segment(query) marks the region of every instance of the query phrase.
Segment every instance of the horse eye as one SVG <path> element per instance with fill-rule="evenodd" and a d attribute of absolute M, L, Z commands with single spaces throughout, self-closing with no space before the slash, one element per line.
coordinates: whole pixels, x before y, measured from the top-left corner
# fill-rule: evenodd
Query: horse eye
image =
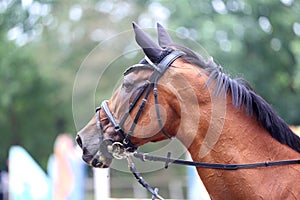
<path fill-rule="evenodd" d="M 127 91 L 125 92 L 129 92 L 133 89 L 133 85 L 134 85 L 132 82 L 126 81 L 124 79 L 123 85 L 122 83 L 122 88 L 123 88 Z"/>

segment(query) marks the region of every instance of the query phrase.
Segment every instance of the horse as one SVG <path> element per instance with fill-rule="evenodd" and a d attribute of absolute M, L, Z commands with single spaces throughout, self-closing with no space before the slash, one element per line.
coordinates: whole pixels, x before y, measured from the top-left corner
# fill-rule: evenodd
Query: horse
<path fill-rule="evenodd" d="M 149 142 L 156 142 L 172 138 L 180 140 L 186 148 L 195 162 L 235 164 L 243 163 L 268 162 L 290 159 L 299 159 L 300 153 L 300 139 L 276 113 L 270 105 L 252 89 L 249 83 L 243 79 L 233 78 L 223 72 L 221 65 L 216 63 L 212 58 L 206 59 L 186 47 L 175 44 L 163 26 L 157 23 L 158 39 L 158 44 L 134 22 L 133 25 L 136 41 L 146 55 L 139 63 L 130 67 L 125 71 L 122 85 L 115 91 L 110 100 L 103 102 L 90 121 L 76 136 L 76 141 L 83 151 L 82 159 L 92 167 L 109 168 L 113 158 L 107 150 L 108 145 L 119 144 L 130 152 L 134 152 L 140 146 Z M 197 171 L 212 199 L 300 199 L 300 191 L 300 165 L 292 164 L 280 166 L 234 170 L 230 171 L 197 167 Z"/>

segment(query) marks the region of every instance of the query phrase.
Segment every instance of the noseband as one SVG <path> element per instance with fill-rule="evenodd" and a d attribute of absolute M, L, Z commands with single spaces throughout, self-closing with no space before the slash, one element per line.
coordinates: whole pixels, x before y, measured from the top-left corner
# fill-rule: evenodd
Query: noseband
<path fill-rule="evenodd" d="M 133 152 L 138 148 L 131 141 L 130 139 L 132 135 L 138 121 L 152 89 L 153 88 L 155 103 L 156 113 L 159 124 L 162 132 L 167 138 L 171 138 L 169 134 L 165 131 L 160 114 L 158 101 L 157 96 L 157 86 L 159 78 L 163 75 L 170 65 L 178 58 L 184 55 L 183 51 L 174 50 L 167 48 L 163 55 L 165 55 L 162 59 L 157 65 L 153 63 L 149 58 L 145 57 L 148 64 L 137 64 L 140 65 L 144 65 L 153 69 L 154 70 L 150 77 L 144 84 L 129 106 L 119 124 L 109 109 L 106 99 L 102 102 L 100 107 L 96 108 L 97 122 L 97 128 L 99 133 L 100 147 L 103 142 L 103 133 L 101 129 L 100 118 L 100 110 L 102 109 L 107 117 L 114 127 L 115 131 L 122 140 L 121 144 L 124 149 L 125 147 L 127 151 Z M 125 122 L 132 110 L 136 105 L 139 99 L 141 98 L 142 94 L 144 94 L 143 100 L 139 107 L 139 109 L 127 134 L 126 135 L 123 126 Z"/>

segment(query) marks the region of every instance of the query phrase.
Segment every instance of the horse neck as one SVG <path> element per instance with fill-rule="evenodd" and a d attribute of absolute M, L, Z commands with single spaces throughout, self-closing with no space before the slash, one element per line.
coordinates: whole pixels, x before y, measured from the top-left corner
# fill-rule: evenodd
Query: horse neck
<path fill-rule="evenodd" d="M 223 126 L 220 121 L 211 119 L 204 123 L 206 127 L 202 128 L 200 124 L 196 137 L 195 135 L 190 146 L 187 146 L 193 160 L 197 162 L 220 163 L 240 164 L 282 160 L 293 159 L 299 159 L 299 154 L 287 146 L 280 143 L 272 137 L 263 127 L 259 125 L 255 117 L 247 116 L 243 110 L 239 110 L 231 106 L 231 103 L 227 103 L 226 114 Z M 262 196 L 265 198 L 276 199 L 279 191 L 295 187 L 293 182 L 299 180 L 300 176 L 300 165 L 295 166 L 287 166 L 230 171 L 197 168 L 198 173 L 212 198 L 217 199 L 245 199 L 246 197 L 250 199 L 256 199 Z M 269 192 L 273 190 L 272 185 L 276 184 L 280 182 L 278 191 Z M 208 125 L 208 121 L 216 122 L 216 125 Z M 281 177 L 272 178 L 274 174 L 281 174 Z M 296 185 L 295 192 L 300 189 L 300 187 Z M 211 130 L 207 127 L 212 126 Z M 263 186 L 257 183 L 263 183 Z M 270 196 L 271 193 L 276 196 Z M 220 127 L 222 128 L 219 134 Z M 248 188 L 240 187 L 247 186 Z"/>
<path fill-rule="evenodd" d="M 208 73 L 199 67 L 190 64 L 178 59 L 173 64 L 173 80 L 177 83 L 176 88 L 178 95 L 181 99 L 180 112 L 180 126 L 176 137 L 188 148 L 194 160 L 202 160 L 213 161 L 223 163 L 227 163 L 230 161 L 239 163 L 244 162 L 255 162 L 280 159 L 297 158 L 299 154 L 287 146 L 280 143 L 269 134 L 267 130 L 260 125 L 255 115 L 247 115 L 245 107 L 237 108 L 232 103 L 231 93 L 217 96 L 216 98 L 213 84 L 207 86 Z M 180 74 L 180 76 L 174 76 L 174 74 Z M 181 75 L 184 81 L 180 80 Z"/>
<path fill-rule="evenodd" d="M 247 115 L 244 109 L 238 109 L 231 104 L 231 100 L 229 95 L 227 95 L 228 103 L 220 103 L 220 105 L 226 104 L 225 113 L 219 112 L 208 115 L 208 119 L 199 119 L 205 121 L 200 125 L 192 143 L 188 148 L 194 160 L 223 163 L 245 163 L 292 159 L 299 159 L 299 154 L 287 146 L 280 143 L 269 134 L 258 122 L 255 116 L 251 116 Z"/>
<path fill-rule="evenodd" d="M 280 143 L 269 134 L 259 123 L 255 115 L 247 115 L 244 106 L 239 109 L 232 105 L 231 94 L 224 94 L 224 96 L 214 97 L 213 87 L 205 87 L 208 78 L 206 72 L 196 67 L 189 66 L 179 63 L 183 68 L 177 67 L 175 61 L 175 70 L 191 82 L 183 89 L 177 91 L 181 97 L 180 114 L 180 125 L 176 137 L 186 146 L 194 161 L 214 163 L 230 163 L 235 164 L 250 163 L 270 161 L 292 159 L 299 159 L 299 153 L 293 150 L 289 147 Z M 274 184 L 281 183 L 274 195 L 278 195 L 278 191 L 283 191 L 287 188 L 296 187 L 292 180 L 299 180 L 300 170 L 299 166 L 283 166 L 257 170 L 238 170 L 234 172 L 210 169 L 197 168 L 198 173 L 207 189 L 214 199 L 256 199 L 263 196 L 266 198 L 270 196 L 271 190 L 274 190 Z M 274 174 L 281 174 L 280 178 L 276 176 L 275 183 L 273 178 Z M 195 75 L 191 75 L 193 71 L 198 71 Z M 295 191 L 300 191 L 300 184 Z M 263 187 L 259 183 L 264 182 Z M 241 186 L 248 186 L 244 187 L 241 191 Z M 178 89 L 182 86 L 176 86 Z M 272 196 L 271 198 L 279 197 Z"/>

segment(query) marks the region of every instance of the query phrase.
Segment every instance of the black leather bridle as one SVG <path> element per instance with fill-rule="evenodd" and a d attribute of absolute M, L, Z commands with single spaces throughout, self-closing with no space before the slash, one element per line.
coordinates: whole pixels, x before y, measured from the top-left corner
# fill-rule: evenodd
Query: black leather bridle
<path fill-rule="evenodd" d="M 121 139 L 122 142 L 118 142 L 122 145 L 123 148 L 130 152 L 133 152 L 137 150 L 137 146 L 132 143 L 130 139 L 132 135 L 138 121 L 149 96 L 150 92 L 153 90 L 157 119 L 159 123 L 162 133 L 168 138 L 172 138 L 166 131 L 163 126 L 163 125 L 159 109 L 157 94 L 157 87 L 159 78 L 163 75 L 170 65 L 178 58 L 184 55 L 185 53 L 178 50 L 174 50 L 167 48 L 164 52 L 164 56 L 161 61 L 157 64 L 152 63 L 151 60 L 145 57 L 147 64 L 136 64 L 140 66 L 146 65 L 154 70 L 150 77 L 144 84 L 141 88 L 138 93 L 130 104 L 119 124 L 118 122 L 117 122 L 109 108 L 106 100 L 103 101 L 100 106 L 96 108 L 97 122 L 97 127 L 99 134 L 100 145 L 100 149 L 104 149 L 101 146 L 104 141 L 103 138 L 103 133 L 101 129 L 100 120 L 100 110 L 102 109 L 109 120 L 112 124 L 115 131 Z M 142 102 L 139 106 L 139 109 L 128 132 L 129 133 L 125 133 L 123 126 L 125 122 L 132 110 L 136 105 L 139 100 L 144 93 L 144 96 Z M 109 143 L 115 142 L 114 140 Z"/>

